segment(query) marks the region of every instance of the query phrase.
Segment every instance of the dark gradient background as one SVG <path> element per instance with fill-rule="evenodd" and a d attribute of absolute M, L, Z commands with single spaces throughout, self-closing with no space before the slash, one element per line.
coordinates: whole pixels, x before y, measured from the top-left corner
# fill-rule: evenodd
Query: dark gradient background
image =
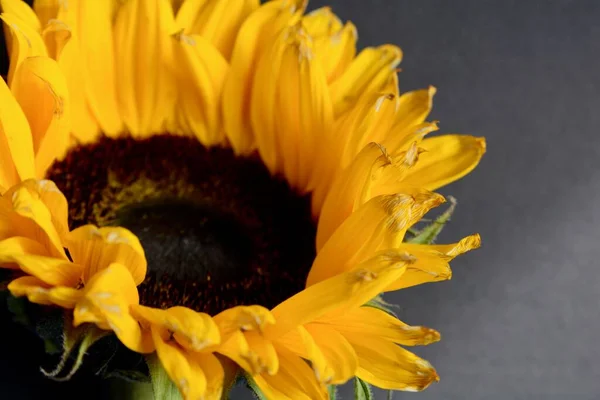
<path fill-rule="evenodd" d="M 311 2 L 311 9 L 328 3 L 344 19 L 350 19 L 358 26 L 361 47 L 387 42 L 401 45 L 405 55 L 400 76 L 402 92 L 434 84 L 438 89 L 432 118 L 441 121 L 441 132 L 474 134 L 488 138 L 488 152 L 478 169 L 468 177 L 440 191 L 458 198 L 460 207 L 439 241 L 449 242 L 474 232 L 482 233 L 484 247 L 455 261 L 452 281 L 404 290 L 387 298 L 401 306 L 400 317 L 408 323 L 427 325 L 442 331 L 443 341 L 416 351 L 436 365 L 442 381 L 421 394 L 395 394 L 394 399 L 595 399 L 600 397 L 600 316 L 600 235 L 597 228 L 600 223 L 600 113 L 600 2 L 593 0 L 562 1 L 406 0 L 334 0 Z M 28 398 L 43 393 L 45 398 L 57 397 L 56 385 L 31 378 L 37 371 L 25 366 L 36 360 L 32 346 L 23 353 L 6 352 L 0 370 L 4 393 L 16 393 L 6 398 Z M 62 389 L 74 393 L 78 387 L 76 383 Z M 343 391 L 345 399 L 353 398 L 349 391 Z M 84 387 L 94 390 L 93 382 Z"/>

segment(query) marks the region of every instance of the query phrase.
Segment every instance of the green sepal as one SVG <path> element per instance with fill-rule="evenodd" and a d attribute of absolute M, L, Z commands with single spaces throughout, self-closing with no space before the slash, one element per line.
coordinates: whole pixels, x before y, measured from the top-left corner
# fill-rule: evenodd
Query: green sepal
<path fill-rule="evenodd" d="M 447 210 L 437 218 L 429 225 L 417 232 L 414 232 L 415 236 L 411 238 L 406 241 L 407 243 L 420 244 L 432 244 L 441 232 L 445 225 L 450 219 L 455 210 L 457 203 L 456 199 L 451 196 L 446 197 L 450 203 L 450 204 Z"/>
<path fill-rule="evenodd" d="M 328 385 L 328 390 L 329 400 L 335 400 L 337 399 L 338 387 L 335 385 Z"/>
<path fill-rule="evenodd" d="M 387 400 L 392 400 L 393 398 L 394 391 L 392 390 L 388 390 L 387 395 Z"/>
<path fill-rule="evenodd" d="M 383 298 L 383 294 L 380 294 L 367 302 L 364 306 L 375 308 L 379 310 L 383 311 L 395 317 L 397 317 L 396 313 L 391 309 L 399 307 L 397 305 L 386 302 Z"/>
<path fill-rule="evenodd" d="M 245 375 L 243 376 L 245 380 L 247 385 L 252 392 L 256 400 L 268 400 L 266 396 L 258 386 L 252 377 L 247 374 L 243 374 Z"/>
<path fill-rule="evenodd" d="M 374 398 L 372 390 L 369 384 L 357 377 L 354 377 L 354 400 L 373 400 Z"/>
<path fill-rule="evenodd" d="M 155 352 L 145 357 L 148 366 L 153 394 L 155 400 L 183 400 L 180 391 L 172 381 L 163 367 Z M 143 398 L 139 397 L 140 400 Z"/>

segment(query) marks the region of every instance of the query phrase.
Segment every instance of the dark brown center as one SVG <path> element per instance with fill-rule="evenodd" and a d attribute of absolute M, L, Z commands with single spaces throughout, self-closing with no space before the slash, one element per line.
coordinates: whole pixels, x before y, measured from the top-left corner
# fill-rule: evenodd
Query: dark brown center
<path fill-rule="evenodd" d="M 180 305 L 213 315 L 231 306 L 258 304 L 270 308 L 301 290 L 315 255 L 315 227 L 311 218 L 309 197 L 297 195 L 284 180 L 271 176 L 258 157 L 236 157 L 230 149 L 204 147 L 195 139 L 169 135 L 162 135 L 143 140 L 104 138 L 91 145 L 80 146 L 70 151 L 65 160 L 55 163 L 46 176 L 55 182 L 69 200 L 71 229 L 86 224 L 125 226 L 136 234 L 143 245 L 148 263 L 148 272 L 145 280 L 139 287 L 141 304 L 163 308 Z"/>

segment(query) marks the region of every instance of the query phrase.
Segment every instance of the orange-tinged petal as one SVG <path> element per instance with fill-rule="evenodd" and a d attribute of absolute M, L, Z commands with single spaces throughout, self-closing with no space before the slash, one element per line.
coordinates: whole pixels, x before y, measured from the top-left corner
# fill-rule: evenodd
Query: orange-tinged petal
<path fill-rule="evenodd" d="M 275 348 L 272 342 L 256 332 L 249 332 L 245 334 L 245 338 L 248 344 L 249 351 L 247 357 L 251 358 L 253 364 L 258 366 L 258 370 L 249 371 L 255 373 L 259 372 L 274 375 L 279 370 L 279 362 Z"/>
<path fill-rule="evenodd" d="M 278 354 L 280 362 L 280 367 L 278 373 L 272 376 L 267 374 L 256 375 L 252 377 L 257 385 L 265 396 L 269 399 L 310 400 L 327 399 L 328 397 L 326 386 L 318 384 L 310 367 L 303 359 L 282 349 Z"/>
<path fill-rule="evenodd" d="M 219 50 L 225 59 L 230 59 L 236 37 L 242 24 L 250 14 L 259 7 L 259 0 L 186 0 L 182 5 L 177 14 L 176 23 L 178 27 L 184 29 L 185 34 L 197 34 L 203 36 Z"/>
<path fill-rule="evenodd" d="M 387 86 L 390 81 L 390 77 L 396 73 L 395 68 L 400 63 L 402 56 L 402 52 L 398 47 L 391 45 L 385 45 L 375 48 L 367 48 L 360 52 L 339 78 L 332 82 L 331 87 L 333 107 L 335 115 L 338 116 L 351 108 L 364 93 L 369 94 L 375 92 L 380 92 Z"/>
<path fill-rule="evenodd" d="M 273 324 L 275 320 L 271 312 L 264 307 L 255 305 L 256 306 L 238 306 L 227 309 L 223 311 L 213 318 L 219 327 L 223 341 L 230 335 L 238 331 L 255 331 L 262 332 L 268 326 Z"/>
<path fill-rule="evenodd" d="M 66 80 L 62 74 L 56 61 L 46 57 L 31 57 L 24 60 L 16 71 L 11 86 L 12 92 L 19 103 L 29 122 L 34 148 L 37 178 L 43 178 L 48 167 L 56 160 L 64 157 L 68 144 L 70 109 Z"/>
<path fill-rule="evenodd" d="M 125 266 L 115 263 L 100 271 L 91 278 L 86 284 L 83 297 L 76 306 L 74 312 L 74 326 L 87 322 L 97 324 L 99 328 L 113 331 L 122 343 L 131 350 L 141 353 L 150 353 L 155 349 L 149 332 L 142 330 L 139 323 L 130 313 L 130 306 L 138 304 L 139 300 L 137 289 L 130 272 Z"/>
<path fill-rule="evenodd" d="M 397 318 L 381 310 L 371 307 L 366 306 L 350 310 L 343 314 L 333 315 L 329 315 L 325 318 L 321 318 L 315 321 L 315 324 L 320 324 L 328 326 L 342 334 L 353 334 L 363 336 L 366 341 L 388 340 L 398 344 L 414 346 L 415 345 L 427 345 L 436 342 L 440 340 L 440 334 L 436 331 L 427 327 L 417 326 L 410 326 L 397 319 Z"/>
<path fill-rule="evenodd" d="M 133 136 L 142 137 L 161 132 L 165 121 L 172 112 L 176 94 L 171 74 L 167 72 L 165 66 L 172 57 L 172 36 L 175 28 L 172 7 L 169 0 L 159 0 L 150 2 L 141 0 L 129 0 L 118 8 L 114 29 L 114 51 L 120 56 L 115 59 L 117 89 L 117 97 L 120 113 L 128 130 Z"/>
<path fill-rule="evenodd" d="M 42 29 L 49 23 L 49 21 L 56 18 L 59 10 L 59 6 L 60 0 L 33 0 L 33 9 L 39 19 Z"/>
<path fill-rule="evenodd" d="M 170 331 L 179 345 L 186 349 L 193 351 L 201 351 L 207 347 L 215 345 L 220 342 L 220 334 L 216 324 L 208 314 L 200 313 L 185 307 L 176 306 L 165 310 L 137 305 L 132 306 L 132 312 L 137 318 L 142 319 L 151 324 L 159 326 Z"/>
<path fill-rule="evenodd" d="M 0 186 L 8 188 L 23 180 L 34 177 L 35 173 L 35 168 L 33 146 L 29 125 L 25 115 L 3 79 L 0 77 Z"/>
<path fill-rule="evenodd" d="M 10 291 L 15 297 L 27 296 L 28 300 L 34 303 L 45 305 L 57 305 L 64 308 L 70 309 L 74 308 L 76 304 L 82 296 L 82 291 L 68 287 L 52 287 L 34 276 L 25 276 L 14 280 L 7 286 Z"/>
<path fill-rule="evenodd" d="M 365 336 L 354 333 L 345 333 L 344 335 L 350 342 L 354 348 L 359 360 L 359 365 L 357 376 L 367 382 L 383 389 L 410 391 L 419 391 L 424 389 L 439 378 L 434 368 L 426 361 L 418 357 L 412 353 L 389 341 L 383 340 L 365 340 Z"/>
<path fill-rule="evenodd" d="M 69 0 L 68 6 L 61 7 L 60 18 L 69 25 L 78 41 L 81 69 L 77 72 L 84 77 L 86 101 L 94 116 L 104 133 L 110 136 L 115 136 L 123 131 L 123 126 L 116 98 L 115 58 L 112 24 L 112 19 L 116 3 L 112 1 L 101 1 Z"/>
<path fill-rule="evenodd" d="M 215 355 L 211 353 L 194 353 L 191 357 L 196 364 L 201 368 L 205 376 L 207 382 L 204 397 L 207 400 L 220 400 L 223 392 L 225 374 L 223 365 Z"/>
<path fill-rule="evenodd" d="M 7 239 L 0 240 L 0 268 L 19 269 L 19 266 L 13 263 L 11 259 L 11 255 L 18 254 L 25 254 L 42 256 L 47 254 L 46 248 L 38 242 L 30 238 L 19 236 L 15 236 Z"/>
<path fill-rule="evenodd" d="M 307 287 L 342 272 L 350 270 L 377 251 L 396 248 L 401 244 L 406 230 L 420 219 L 430 209 L 444 202 L 444 198 L 440 195 L 419 189 L 410 194 L 383 195 L 375 197 L 359 208 L 346 219 L 333 234 L 318 253 L 312 266 L 307 279 Z"/>
<path fill-rule="evenodd" d="M 128 269 L 136 285 L 144 281 L 147 267 L 144 251 L 138 238 L 127 229 L 120 227 L 106 227 L 98 228 L 92 225 L 85 225 L 74 230 L 68 236 L 67 245 L 73 261 L 84 266 L 83 277 L 84 283 L 88 282 L 94 275 L 103 270 L 113 263 L 121 264 Z"/>
<path fill-rule="evenodd" d="M 231 67 L 225 82 L 222 106 L 225 130 L 232 148 L 236 154 L 250 154 L 256 147 L 254 141 L 254 134 L 250 125 L 250 109 L 255 68 L 265 49 L 265 43 L 269 43 L 268 39 L 273 37 L 294 19 L 298 20 L 300 15 L 294 14 L 298 8 L 296 2 L 280 0 L 266 3 L 248 17 L 241 27 L 234 46 L 231 59 Z"/>
<path fill-rule="evenodd" d="M 265 333 L 269 338 L 276 338 L 297 327 L 313 320 L 334 310 L 338 312 L 360 306 L 374 297 L 392 282 L 398 279 L 404 272 L 407 266 L 412 260 L 409 254 L 390 251 L 383 251 L 376 254 L 351 270 L 343 272 L 313 285 L 293 296 L 277 306 L 272 310 L 276 323 L 266 328 Z"/>
<path fill-rule="evenodd" d="M 324 384 L 343 384 L 355 375 L 358 364 L 355 351 L 347 340 L 339 333 L 334 329 L 327 326 L 315 324 L 307 324 L 306 329 L 315 341 L 315 345 L 319 348 L 327 362 L 328 370 L 317 373 L 317 379 Z"/>
<path fill-rule="evenodd" d="M 189 36 L 180 34 L 176 36 L 174 47 L 175 58 L 178 62 L 177 73 L 178 99 L 175 111 L 182 114 L 182 118 L 186 120 L 183 131 L 189 135 L 195 135 L 203 145 L 208 147 L 225 143 L 225 137 L 221 121 L 221 96 L 224 82 L 228 69 L 228 64 L 219 51 L 205 38 L 198 35 Z"/>
<path fill-rule="evenodd" d="M 151 330 L 152 336 L 158 357 L 163 367 L 173 382 L 180 391 L 184 399 L 202 399 L 207 387 L 207 381 L 204 372 L 198 363 L 194 362 L 190 354 L 169 339 L 170 335 L 167 329 L 152 325 Z"/>
<path fill-rule="evenodd" d="M 59 286 L 76 287 L 80 280 L 82 270 L 81 266 L 62 259 L 26 254 L 8 254 L 2 256 L 3 259 L 18 264 L 21 270 L 37 278 L 51 286 Z"/>
<path fill-rule="evenodd" d="M 460 179 L 475 168 L 485 153 L 486 147 L 485 139 L 466 135 L 443 135 L 423 140 L 420 146 L 427 151 L 421 155 L 418 163 L 410 170 L 405 179 L 406 183 L 434 190 Z"/>

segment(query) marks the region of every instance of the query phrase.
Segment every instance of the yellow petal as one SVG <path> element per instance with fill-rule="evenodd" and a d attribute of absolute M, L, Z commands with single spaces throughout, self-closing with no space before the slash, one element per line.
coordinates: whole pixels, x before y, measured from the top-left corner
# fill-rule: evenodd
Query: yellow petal
<path fill-rule="evenodd" d="M 424 389 L 439 378 L 435 370 L 429 363 L 410 352 L 391 342 L 383 340 L 366 340 L 363 335 L 352 333 L 343 334 L 350 342 L 354 348 L 359 360 L 358 377 L 373 385 L 383 389 L 411 391 L 419 391 Z"/>
<path fill-rule="evenodd" d="M 398 344 L 414 346 L 415 345 L 427 345 L 436 342 L 440 340 L 440 334 L 436 331 L 432 329 L 420 326 L 410 326 L 404 323 L 393 316 L 381 310 L 371 307 L 360 307 L 338 315 L 329 315 L 325 318 L 317 319 L 316 323 L 328 326 L 342 334 L 352 334 L 363 336 L 366 341 L 388 340 Z"/>
<path fill-rule="evenodd" d="M 328 160 L 318 153 L 322 148 L 320 141 L 330 135 L 333 122 L 332 108 L 325 76 L 320 64 L 314 58 L 309 38 L 301 27 L 292 26 L 283 30 L 271 47 L 264 55 L 258 64 L 251 98 L 251 120 L 259 153 L 263 161 L 272 174 L 282 173 L 291 186 L 304 193 L 314 186 L 318 175 L 328 168 L 320 162 Z"/>
<path fill-rule="evenodd" d="M 308 332 L 314 340 L 315 344 L 323 354 L 328 366 L 327 370 L 317 372 L 317 379 L 324 384 L 343 384 L 355 375 L 358 366 L 358 362 L 355 351 L 345 338 L 334 329 L 327 326 L 315 324 L 307 324 L 306 328 Z"/>
<path fill-rule="evenodd" d="M 335 115 L 338 116 L 348 110 L 357 102 L 361 95 L 375 92 L 379 92 L 386 87 L 395 71 L 396 66 L 400 63 L 402 56 L 402 52 L 398 47 L 391 45 L 384 45 L 377 48 L 367 48 L 360 52 L 340 77 L 331 84 L 332 99 Z"/>
<path fill-rule="evenodd" d="M 333 234 L 318 253 L 307 278 L 307 287 L 344 271 L 348 271 L 377 251 L 395 248 L 401 244 L 406 230 L 420 219 L 430 209 L 444 202 L 444 198 L 437 194 L 422 190 L 416 190 L 411 194 L 382 195 L 375 197 L 352 213 Z"/>
<path fill-rule="evenodd" d="M 211 353 L 194 353 L 192 356 L 194 362 L 197 363 L 204 373 L 207 383 L 204 398 L 207 400 L 220 400 L 223 392 L 225 372 L 222 364 L 216 356 Z"/>
<path fill-rule="evenodd" d="M 279 370 L 279 360 L 274 346 L 271 341 L 264 338 L 263 336 L 256 332 L 249 332 L 244 335 L 248 344 L 249 350 L 247 357 L 251 358 L 253 364 L 258 366 L 258 369 L 254 369 L 253 373 L 262 372 L 273 375 Z"/>
<path fill-rule="evenodd" d="M 34 148 L 37 178 L 42 178 L 50 165 L 57 159 L 61 159 L 65 154 L 68 144 L 68 137 L 70 130 L 70 106 L 66 81 L 55 61 L 46 57 L 31 57 L 26 59 L 21 63 L 14 76 L 11 88 L 14 95 L 19 103 L 29 122 Z"/>
<path fill-rule="evenodd" d="M 386 291 L 393 291 L 425 283 L 447 280 L 451 278 L 452 272 L 448 263 L 455 257 L 463 253 L 479 247 L 481 242 L 479 235 L 473 235 L 463 239 L 460 242 L 449 245 L 430 245 L 402 244 L 401 248 L 414 256 L 415 262 L 408 267 L 406 272 L 402 277 L 387 288 Z"/>
<path fill-rule="evenodd" d="M 128 0 L 118 10 L 114 30 L 114 51 L 120 56 L 115 59 L 118 103 L 121 115 L 128 129 L 132 135 L 140 137 L 160 132 L 167 117 L 172 111 L 175 98 L 175 92 L 171 76 L 164 67 L 172 58 L 172 34 L 175 27 L 172 8 L 169 0 L 159 0 L 150 2 L 141 0 Z"/>
<path fill-rule="evenodd" d="M 33 0 L 33 8 L 39 19 L 42 29 L 48 24 L 50 20 L 55 19 L 58 13 L 59 9 L 59 4 L 60 0 Z"/>
<path fill-rule="evenodd" d="M 80 281 L 82 269 L 79 265 L 65 260 L 49 257 L 26 254 L 8 254 L 2 256 L 3 259 L 18 264 L 21 270 L 37 278 L 51 286 L 59 286 L 76 287 Z"/>
<path fill-rule="evenodd" d="M 67 242 L 67 246 L 74 262 L 84 266 L 83 279 L 84 283 L 88 282 L 94 275 L 103 270 L 113 263 L 121 264 L 127 268 L 136 285 L 144 281 L 147 267 L 144 251 L 138 238 L 127 229 L 119 227 L 106 227 L 98 228 L 92 225 L 85 225 L 70 232 Z"/>
<path fill-rule="evenodd" d="M 158 357 L 163 367 L 173 382 L 178 388 L 185 399 L 202 399 L 207 386 L 205 374 L 201 367 L 195 362 L 187 351 L 181 348 L 175 343 L 169 340 L 169 334 L 168 330 L 157 326 L 151 326 L 152 336 Z"/>
<path fill-rule="evenodd" d="M 185 126 L 192 132 L 185 132 L 190 135 L 195 135 L 204 146 L 211 146 L 225 143 L 225 137 L 221 121 L 221 111 L 220 104 L 223 85 L 228 69 L 227 62 L 215 47 L 206 38 L 196 35 L 190 36 L 176 35 L 174 50 L 175 58 L 178 62 L 177 74 L 178 100 L 176 107 L 176 112 L 180 112 L 186 121 Z"/>
<path fill-rule="evenodd" d="M 86 284 L 84 291 L 84 296 L 78 303 L 74 311 L 74 326 L 87 322 L 97 324 L 99 328 L 113 331 L 122 343 L 131 350 L 141 353 L 150 353 L 155 349 L 149 332 L 143 331 L 138 322 L 130 313 L 130 306 L 138 304 L 139 298 L 136 286 L 129 271 L 125 266 L 115 263 L 94 275 Z"/>
<path fill-rule="evenodd" d="M 250 125 L 250 109 L 255 68 L 265 49 L 265 43 L 270 43 L 267 39 L 273 37 L 294 18 L 294 14 L 297 8 L 296 3 L 283 0 L 267 2 L 248 17 L 241 27 L 235 43 L 231 59 L 231 68 L 225 82 L 222 106 L 225 130 L 232 148 L 236 154 L 249 154 L 255 149 L 254 134 Z M 296 20 L 300 17 L 296 15 Z"/>
<path fill-rule="evenodd" d="M 37 241 L 47 249 L 48 254 L 60 259 L 66 260 L 63 243 L 63 235 L 66 228 L 66 218 L 64 204 L 60 202 L 62 195 L 50 181 L 37 181 L 29 180 L 12 188 L 5 193 L 6 199 L 0 213 L 6 215 L 4 223 L 12 219 L 14 235 L 28 237 Z M 17 215 L 9 215 L 13 212 Z"/>
<path fill-rule="evenodd" d="M 19 269 L 19 266 L 13 263 L 11 259 L 11 255 L 20 254 L 38 255 L 40 256 L 47 255 L 47 250 L 42 244 L 30 238 L 19 236 L 15 236 L 7 239 L 0 240 L 0 268 Z"/>
<path fill-rule="evenodd" d="M 169 330 L 179 345 L 186 349 L 194 351 L 200 351 L 207 347 L 215 345 L 220 342 L 220 335 L 216 324 L 208 314 L 200 313 L 185 307 L 173 307 L 165 310 L 147 307 L 135 304 L 132 308 L 132 312 L 137 318 L 142 319 L 151 324 L 156 325 Z"/>
<path fill-rule="evenodd" d="M 33 143 L 28 122 L 24 113 L 10 91 L 4 80 L 0 77 L 0 186 L 8 188 L 18 183 L 19 181 L 34 177 L 35 173 L 35 168 L 33 147 Z"/>
<path fill-rule="evenodd" d="M 267 309 L 261 306 L 236 306 L 223 311 L 213 318 L 219 327 L 223 341 L 228 337 L 239 330 L 245 331 L 255 331 L 262 332 L 268 326 L 273 324 L 275 320 L 271 312 Z"/>
<path fill-rule="evenodd" d="M 218 49 L 225 59 L 230 59 L 235 40 L 242 24 L 250 14 L 259 7 L 259 0 L 186 0 L 182 5 L 177 14 L 176 23 L 178 27 L 184 29 L 185 34 L 197 34 L 204 37 Z"/>
<path fill-rule="evenodd" d="M 120 116 L 116 98 L 115 58 L 112 24 L 112 19 L 116 2 L 112 1 L 99 1 L 69 0 L 68 7 L 62 7 L 60 18 L 69 25 L 77 39 L 81 65 L 81 70 L 77 72 L 84 78 L 87 103 L 103 132 L 110 136 L 115 136 L 123 131 L 123 123 Z"/>
<path fill-rule="evenodd" d="M 313 40 L 315 53 L 322 65 L 329 82 L 333 81 L 342 74 L 354 58 L 356 53 L 356 43 L 358 36 L 355 26 L 349 22 L 343 25 L 339 18 L 331 11 L 330 7 L 323 7 L 313 11 L 303 18 L 303 24 Z"/>
<path fill-rule="evenodd" d="M 376 254 L 349 271 L 345 271 L 311 286 L 288 299 L 274 308 L 272 312 L 276 320 L 275 324 L 266 328 L 265 333 L 269 338 L 275 338 L 282 335 L 298 326 L 311 321 L 334 310 L 338 312 L 360 306 L 377 295 L 381 290 L 400 277 L 404 272 L 411 259 L 408 254 L 391 251 L 383 251 Z"/>
<path fill-rule="evenodd" d="M 10 51 L 9 56 L 11 61 L 9 67 L 8 78 L 8 82 L 11 87 L 13 77 L 16 70 L 25 58 L 39 56 L 47 56 L 46 48 L 39 31 L 39 26 L 31 26 L 30 22 L 22 20 L 18 15 L 7 13 L 3 13 L 0 17 L 4 22 L 10 33 L 5 35 L 10 38 L 6 41 L 10 43 Z"/>
<path fill-rule="evenodd" d="M 263 374 L 253 376 L 254 381 L 268 399 L 312 400 L 323 399 L 328 399 L 326 387 L 318 384 L 313 372 L 306 362 L 298 356 L 284 350 L 280 350 L 278 354 L 280 362 L 280 367 L 278 373 L 274 375 Z"/>
<path fill-rule="evenodd" d="M 70 309 L 74 308 L 76 304 L 82 296 L 82 291 L 68 287 L 52 287 L 44 282 L 33 276 L 26 276 L 13 280 L 8 286 L 9 291 L 16 297 L 27 296 L 28 300 L 36 304 L 49 305 L 57 305 L 64 308 Z"/>
<path fill-rule="evenodd" d="M 407 184 L 420 186 L 432 190 L 444 186 L 461 178 L 473 170 L 478 164 L 486 150 L 485 138 L 462 135 L 443 135 L 423 140 L 420 146 L 427 151 L 421 155 L 418 163 L 411 169 L 404 180 Z"/>
<path fill-rule="evenodd" d="M 0 0 L 0 7 L 3 13 L 10 14 L 20 19 L 36 31 L 39 32 L 41 31 L 41 25 L 39 20 L 34 11 L 25 1 L 21 0 Z"/>

